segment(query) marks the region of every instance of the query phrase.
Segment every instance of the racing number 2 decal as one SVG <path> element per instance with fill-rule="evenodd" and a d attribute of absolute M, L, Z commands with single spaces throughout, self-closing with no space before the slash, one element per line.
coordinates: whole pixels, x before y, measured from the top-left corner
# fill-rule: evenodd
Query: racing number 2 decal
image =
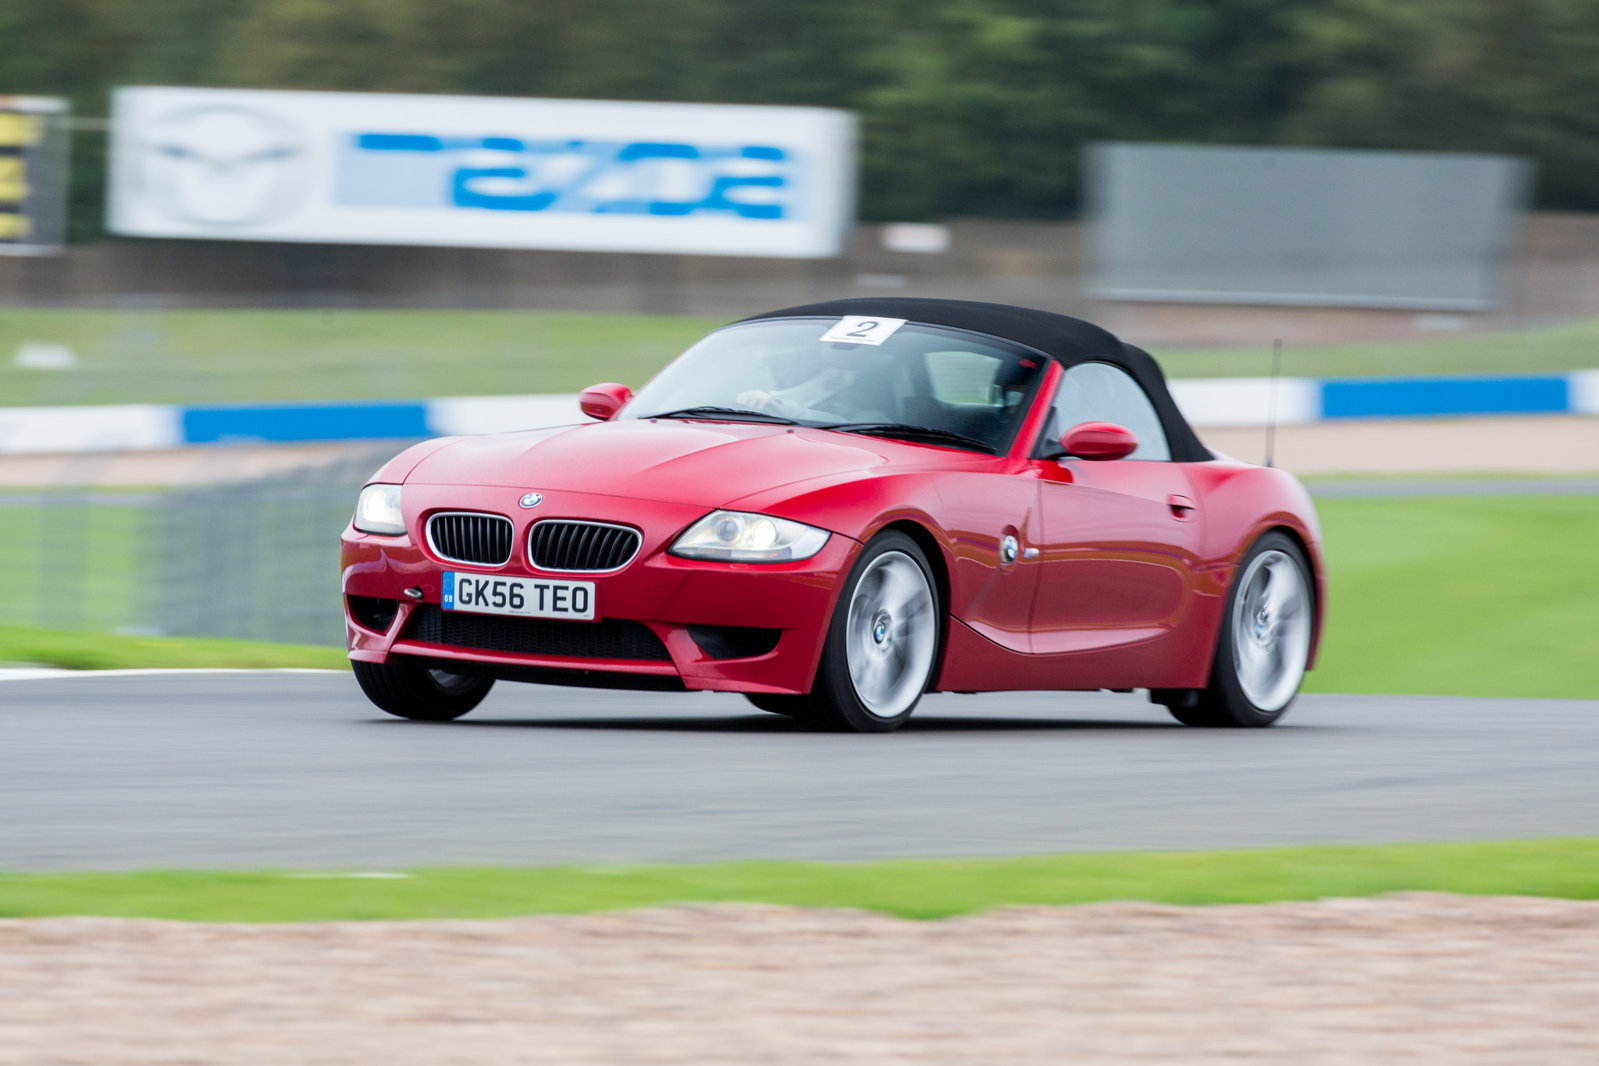
<path fill-rule="evenodd" d="M 879 346 L 905 324 L 907 319 L 875 318 L 864 316 L 844 316 L 821 337 L 822 342 L 863 344 Z"/>

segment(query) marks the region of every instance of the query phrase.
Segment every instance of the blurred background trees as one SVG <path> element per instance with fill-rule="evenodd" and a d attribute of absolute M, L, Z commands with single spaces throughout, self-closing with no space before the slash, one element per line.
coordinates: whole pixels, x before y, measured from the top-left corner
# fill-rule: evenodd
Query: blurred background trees
<path fill-rule="evenodd" d="M 0 92 L 68 96 L 80 116 L 104 115 L 110 86 L 160 84 L 818 105 L 854 109 L 862 119 L 863 218 L 916 219 L 963 215 L 1060 217 L 1078 208 L 1078 152 L 1085 142 L 1102 139 L 1506 152 L 1529 155 L 1540 167 L 1539 206 L 1599 210 L 1599 0 L 958 0 L 187 0 L 7 0 L 0 8 Z M 74 142 L 75 232 L 81 239 L 98 231 L 103 178 L 103 140 L 83 135 Z"/>

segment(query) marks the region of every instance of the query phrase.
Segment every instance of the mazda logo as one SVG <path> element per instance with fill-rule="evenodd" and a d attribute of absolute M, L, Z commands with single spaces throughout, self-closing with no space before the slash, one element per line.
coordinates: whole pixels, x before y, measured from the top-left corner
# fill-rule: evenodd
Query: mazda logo
<path fill-rule="evenodd" d="M 297 203 L 305 187 L 305 145 L 297 130 L 285 120 L 270 114 L 232 105 L 208 105 L 171 112 L 147 124 L 139 132 L 138 177 L 141 190 L 152 206 L 177 220 L 211 226 L 242 226 L 269 222 L 289 212 Z"/>

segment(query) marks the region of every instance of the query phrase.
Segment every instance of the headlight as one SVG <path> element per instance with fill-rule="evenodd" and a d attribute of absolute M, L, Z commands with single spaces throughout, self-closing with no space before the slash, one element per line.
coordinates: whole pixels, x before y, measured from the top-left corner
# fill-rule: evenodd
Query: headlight
<path fill-rule="evenodd" d="M 726 511 L 716 511 L 696 522 L 671 547 L 670 554 L 688 558 L 735 562 L 781 562 L 807 559 L 819 552 L 830 536 L 830 532 L 793 521 L 757 514 Z"/>
<path fill-rule="evenodd" d="M 359 494 L 353 521 L 354 528 L 362 532 L 385 535 L 403 535 L 406 531 L 401 511 L 401 486 L 396 484 L 372 484 L 363 488 Z"/>

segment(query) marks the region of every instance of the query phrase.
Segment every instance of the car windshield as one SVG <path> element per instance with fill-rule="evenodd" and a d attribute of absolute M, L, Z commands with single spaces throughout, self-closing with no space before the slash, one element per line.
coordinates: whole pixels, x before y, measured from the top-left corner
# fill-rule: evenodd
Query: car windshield
<path fill-rule="evenodd" d="M 1010 446 L 1043 371 L 1044 357 L 999 339 L 941 327 L 851 315 L 847 318 L 766 319 L 729 326 L 711 333 L 674 361 L 635 396 L 621 416 L 628 419 L 675 417 L 782 422 L 892 437 L 998 453 Z"/>

